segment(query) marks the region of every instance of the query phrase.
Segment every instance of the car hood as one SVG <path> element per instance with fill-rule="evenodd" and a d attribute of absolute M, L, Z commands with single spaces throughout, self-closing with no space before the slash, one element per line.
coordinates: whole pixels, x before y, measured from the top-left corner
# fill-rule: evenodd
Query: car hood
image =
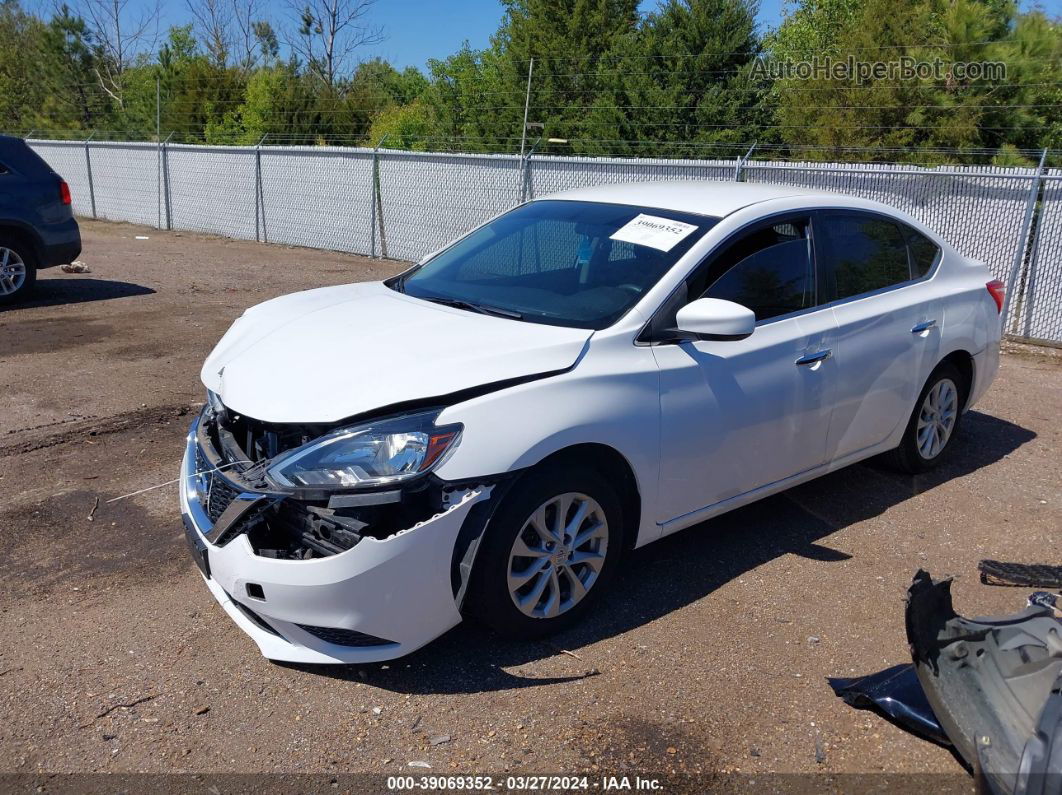
<path fill-rule="evenodd" d="M 315 289 L 278 298 L 248 309 L 232 326 L 205 361 L 200 378 L 232 410 L 261 421 L 280 423 L 329 423 L 396 404 L 441 397 L 487 385 L 563 370 L 574 366 L 587 344 L 593 330 L 551 326 L 495 317 L 438 305 L 393 291 L 379 282 Z"/>

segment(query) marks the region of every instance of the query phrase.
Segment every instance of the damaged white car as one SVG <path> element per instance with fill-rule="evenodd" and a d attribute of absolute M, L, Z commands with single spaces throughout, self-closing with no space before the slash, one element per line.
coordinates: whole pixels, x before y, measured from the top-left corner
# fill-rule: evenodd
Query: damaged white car
<path fill-rule="evenodd" d="M 790 188 L 744 184 L 681 182 L 597 187 L 531 201 L 485 224 L 392 280 L 310 290 L 249 308 L 221 340 L 201 371 L 210 399 L 188 433 L 179 500 L 193 554 L 213 595 L 269 659 L 315 663 L 379 661 L 409 653 L 473 614 L 501 632 L 527 637 L 559 630 L 582 617 L 606 587 L 625 551 L 880 452 L 912 473 L 931 467 L 948 453 L 964 412 L 983 394 L 997 371 L 1003 285 L 911 217 L 875 202 Z"/>

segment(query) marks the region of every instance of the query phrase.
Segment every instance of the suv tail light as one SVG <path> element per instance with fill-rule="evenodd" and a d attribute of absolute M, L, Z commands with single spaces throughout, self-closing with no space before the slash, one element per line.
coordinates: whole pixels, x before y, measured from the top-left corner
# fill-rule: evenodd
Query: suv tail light
<path fill-rule="evenodd" d="M 986 284 L 986 288 L 992 297 L 997 307 L 997 313 L 1001 313 L 1003 307 L 1005 292 L 1005 286 L 1002 281 L 993 279 Z"/>
<path fill-rule="evenodd" d="M 60 179 L 59 184 L 59 194 L 62 205 L 70 205 L 72 201 L 69 185 L 64 180 Z"/>

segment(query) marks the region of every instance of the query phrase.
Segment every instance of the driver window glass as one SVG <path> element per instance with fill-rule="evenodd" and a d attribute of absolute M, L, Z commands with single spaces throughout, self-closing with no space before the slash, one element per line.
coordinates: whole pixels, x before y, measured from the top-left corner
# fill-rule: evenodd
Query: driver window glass
<path fill-rule="evenodd" d="M 727 246 L 720 255 L 714 258 L 704 274 L 704 290 L 701 285 L 691 285 L 690 297 L 710 297 L 736 302 L 752 310 L 760 321 L 812 307 L 816 304 L 815 277 L 808 235 L 809 223 L 807 218 L 790 219 L 754 230 Z"/>

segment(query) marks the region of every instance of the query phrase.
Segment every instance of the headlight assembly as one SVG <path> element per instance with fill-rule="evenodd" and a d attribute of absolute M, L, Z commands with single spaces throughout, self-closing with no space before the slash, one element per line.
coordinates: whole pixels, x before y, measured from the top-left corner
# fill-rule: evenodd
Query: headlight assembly
<path fill-rule="evenodd" d="M 314 441 L 279 456 L 267 470 L 268 477 L 280 486 L 315 488 L 345 488 L 396 483 L 408 480 L 429 471 L 442 463 L 459 443 L 461 425 L 435 427 L 434 422 L 440 412 L 428 411 L 338 429 Z"/>

